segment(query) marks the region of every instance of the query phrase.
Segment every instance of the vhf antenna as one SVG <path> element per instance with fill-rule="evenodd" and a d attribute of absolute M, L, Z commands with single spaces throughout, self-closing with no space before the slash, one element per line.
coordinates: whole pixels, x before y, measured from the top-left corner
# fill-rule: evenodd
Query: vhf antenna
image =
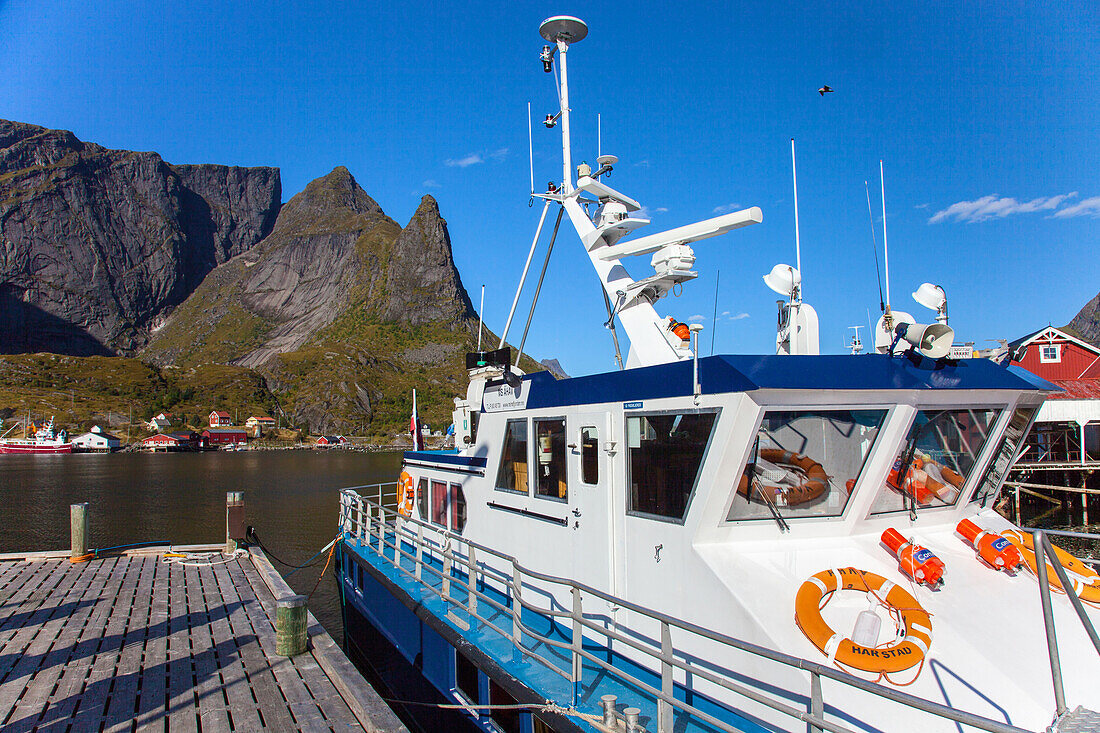
<path fill-rule="evenodd" d="M 563 195 L 569 195 L 573 190 L 569 114 L 570 110 L 568 92 L 567 65 L 566 57 L 569 45 L 582 40 L 587 36 L 588 30 L 587 25 L 580 19 L 570 16 L 554 16 L 542 22 L 539 29 L 540 35 L 553 46 L 544 46 L 541 57 L 546 71 L 552 71 L 553 57 L 555 49 L 560 59 L 560 118 L 562 126 L 563 166 Z"/>

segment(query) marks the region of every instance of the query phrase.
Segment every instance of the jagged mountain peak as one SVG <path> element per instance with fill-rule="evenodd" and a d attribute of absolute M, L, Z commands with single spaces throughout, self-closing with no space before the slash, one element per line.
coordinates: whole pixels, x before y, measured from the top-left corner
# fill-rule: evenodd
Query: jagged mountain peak
<path fill-rule="evenodd" d="M 385 215 L 380 205 L 363 190 L 345 166 L 338 166 L 326 175 L 312 181 L 286 204 L 276 225 L 293 223 L 303 217 L 315 216 L 322 214 L 329 216 L 348 213 L 369 216 L 380 216 Z"/>
<path fill-rule="evenodd" d="M 1077 314 L 1064 329 L 1077 335 L 1084 340 L 1100 347 L 1100 293 L 1098 293 Z"/>

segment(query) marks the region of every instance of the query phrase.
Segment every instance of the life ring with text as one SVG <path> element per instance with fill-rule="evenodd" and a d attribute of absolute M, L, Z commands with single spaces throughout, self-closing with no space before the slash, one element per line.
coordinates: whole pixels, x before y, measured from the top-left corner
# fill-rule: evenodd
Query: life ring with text
<path fill-rule="evenodd" d="M 1071 555 L 1060 547 L 1052 545 L 1056 556 L 1064 569 L 1073 574 L 1069 578 L 1075 594 L 1082 600 L 1095 605 L 1100 605 L 1100 575 L 1089 566 Z M 1032 574 L 1037 576 L 1037 562 L 1032 534 L 1021 530 L 1011 529 L 1000 534 L 1017 547 Z M 1049 586 L 1057 591 L 1064 590 L 1049 560 L 1047 560 L 1047 577 Z"/>
<path fill-rule="evenodd" d="M 812 501 L 823 495 L 828 485 L 829 478 L 821 464 L 804 455 L 781 449 L 760 449 L 759 457 L 767 461 L 783 466 L 790 466 L 806 478 L 796 486 L 788 486 L 768 485 L 758 482 L 758 486 L 769 493 L 769 498 L 779 505 L 793 506 Z M 747 474 L 743 474 L 739 482 L 737 492 L 750 499 L 750 481 Z"/>
<path fill-rule="evenodd" d="M 906 589 L 876 574 L 851 567 L 820 571 L 802 583 L 795 598 L 795 620 L 799 628 L 813 644 L 832 661 L 864 671 L 882 675 L 902 671 L 922 663 L 931 643 L 931 617 Z M 852 590 L 865 593 L 873 593 L 891 612 L 899 626 L 899 636 L 889 643 L 872 648 L 860 645 L 832 629 L 823 619 L 821 610 L 837 590 Z"/>
<path fill-rule="evenodd" d="M 413 477 L 406 471 L 401 472 L 398 484 L 398 512 L 403 516 L 411 518 L 415 502 L 415 483 Z"/>

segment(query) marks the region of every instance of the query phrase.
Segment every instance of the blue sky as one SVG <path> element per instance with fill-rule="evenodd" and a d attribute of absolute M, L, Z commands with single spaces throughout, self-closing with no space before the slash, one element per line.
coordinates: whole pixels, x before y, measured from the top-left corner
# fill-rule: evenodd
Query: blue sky
<path fill-rule="evenodd" d="M 877 318 L 878 296 L 864 182 L 869 180 L 879 242 L 878 160 L 885 160 L 893 306 L 924 316 L 909 294 L 925 279 L 945 287 L 958 342 L 1016 337 L 1047 324 L 1064 325 L 1100 288 L 1095 243 L 1100 232 L 1100 17 L 1090 3 L 684 3 L 671 14 L 666 3 L 586 4 L 65 2 L 0 0 L 0 117 L 71 130 L 82 139 L 118 148 L 158 151 L 167 161 L 279 166 L 286 200 L 336 165 L 345 165 L 391 217 L 404 225 L 426 192 L 436 197 L 449 224 L 457 264 L 475 305 L 485 283 L 487 325 L 500 332 L 539 212 L 528 206 L 527 101 L 536 119 L 556 110 L 553 84 L 538 62 L 538 22 L 553 14 L 572 13 L 587 20 L 591 35 L 570 51 L 575 162 L 596 158 L 596 112 L 603 116 L 603 149 L 622 158 L 608 183 L 641 201 L 654 219 L 643 235 L 754 204 L 763 208 L 765 223 L 695 245 L 699 278 L 657 306 L 661 315 L 702 318 L 704 353 L 716 352 L 767 353 L 774 348 L 775 295 L 759 280 L 776 262 L 794 262 L 794 235 L 789 139 L 797 139 L 804 293 L 820 314 L 822 351 L 842 353 L 849 327 Z M 558 359 L 575 375 L 614 367 L 598 285 L 572 232 L 562 230 L 528 341 L 528 352 Z M 534 130 L 536 187 L 560 178 L 560 136 L 540 126 Z M 651 273 L 646 256 L 627 263 L 636 279 Z M 712 319 L 716 272 L 721 271 L 717 324 Z M 823 98 L 815 92 L 824 83 L 837 91 Z"/>

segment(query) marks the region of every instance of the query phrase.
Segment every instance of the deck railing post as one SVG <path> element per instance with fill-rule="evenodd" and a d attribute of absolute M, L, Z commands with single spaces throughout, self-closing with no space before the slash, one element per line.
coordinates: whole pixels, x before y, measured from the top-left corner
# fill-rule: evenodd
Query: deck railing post
<path fill-rule="evenodd" d="M 824 714 L 824 710 L 821 680 L 820 675 L 816 672 L 811 672 L 810 709 L 810 714 L 821 720 Z M 823 733 L 823 729 L 819 726 L 811 723 L 809 729 L 811 733 Z"/>
<path fill-rule="evenodd" d="M 581 589 L 573 585 L 571 590 L 572 598 L 572 671 L 571 675 L 572 687 L 572 697 L 571 704 L 575 706 L 579 700 L 582 672 L 582 658 L 581 653 L 583 642 L 582 620 L 583 616 Z"/>
<path fill-rule="evenodd" d="M 468 598 L 467 609 L 471 618 L 471 622 L 476 629 L 477 625 L 473 620 L 477 614 L 477 571 L 476 552 L 474 546 L 469 546 L 467 557 L 467 571 L 468 575 L 467 590 Z"/>
<path fill-rule="evenodd" d="M 1033 541 L 1036 565 L 1036 574 L 1041 596 L 1042 607 L 1054 693 L 1056 708 L 1056 716 L 1061 716 L 1067 709 L 1065 701 L 1059 654 L 1052 610 L 1046 563 L 1046 557 L 1044 541 L 1046 537 L 1042 531 L 1036 531 L 1033 535 Z"/>
<path fill-rule="evenodd" d="M 415 563 L 415 577 L 418 582 L 422 582 L 423 555 L 424 541 L 424 526 L 421 524 L 417 524 L 417 539 L 415 553 L 416 560 Z"/>
<path fill-rule="evenodd" d="M 356 500 L 356 512 L 357 516 L 356 523 L 356 538 L 359 543 L 362 544 L 364 536 L 364 520 L 363 501 L 362 497 L 357 495 Z"/>
<path fill-rule="evenodd" d="M 519 662 L 522 656 L 522 623 L 521 580 L 520 569 L 513 559 L 512 566 L 512 587 L 511 591 L 512 599 L 512 626 L 513 662 Z"/>
<path fill-rule="evenodd" d="M 453 565 L 453 552 L 452 554 L 450 539 L 446 538 L 443 544 L 443 561 L 442 584 L 442 597 L 445 602 L 451 602 L 450 589 L 451 574 Z"/>
<path fill-rule="evenodd" d="M 661 621 L 661 689 L 662 695 L 670 699 L 673 697 L 673 667 L 671 662 L 673 652 L 670 627 L 667 622 Z M 657 725 L 659 733 L 672 733 L 674 720 L 672 704 L 665 699 L 659 699 L 657 709 Z"/>

